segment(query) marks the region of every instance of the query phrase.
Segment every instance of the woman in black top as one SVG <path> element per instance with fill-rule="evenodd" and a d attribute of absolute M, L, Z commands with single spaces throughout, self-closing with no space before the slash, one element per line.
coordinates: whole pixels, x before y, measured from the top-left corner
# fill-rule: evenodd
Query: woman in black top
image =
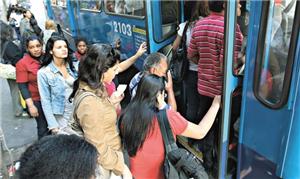
<path fill-rule="evenodd" d="M 2 63 L 15 65 L 22 57 L 23 56 L 20 49 L 19 50 L 18 46 L 13 43 L 13 29 L 7 24 L 5 24 L 2 20 L 0 23 L 0 28 L 1 36 L 0 34 L 1 39 L 0 43 L 1 49 L 1 54 L 3 54 L 3 58 L 2 56 L 3 61 Z M 16 80 L 8 79 L 7 79 L 9 86 L 11 94 L 13 107 L 13 110 L 16 117 L 23 116 L 28 116 L 28 115 L 23 109 L 20 102 L 19 91 L 18 84 L 17 86 Z"/>

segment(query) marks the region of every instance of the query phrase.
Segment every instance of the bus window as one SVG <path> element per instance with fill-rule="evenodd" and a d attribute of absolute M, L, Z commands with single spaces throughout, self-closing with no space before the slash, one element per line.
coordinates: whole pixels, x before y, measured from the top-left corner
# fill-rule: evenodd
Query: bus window
<path fill-rule="evenodd" d="M 160 42 L 167 38 L 171 35 L 175 34 L 177 31 L 177 27 L 179 20 L 179 12 L 180 2 L 178 1 L 161 1 L 160 4 L 160 8 L 161 20 L 160 18 L 161 24 L 161 34 L 154 34 L 155 41 Z M 153 8 L 153 12 L 155 15 L 155 11 Z"/>
<path fill-rule="evenodd" d="M 286 75 L 290 76 L 292 70 L 286 67 L 294 58 L 288 58 L 290 53 L 294 53 L 289 51 L 292 31 L 294 23 L 294 17 L 295 13 L 296 1 L 275 1 L 275 3 L 270 2 L 269 10 L 268 12 L 269 14 L 266 21 L 267 25 L 260 27 L 266 32 L 262 54 L 261 58 L 262 60 L 259 65 L 258 70 L 260 75 L 256 79 L 256 86 L 258 86 L 256 93 L 258 97 L 263 103 L 273 107 L 277 106 L 281 101 L 283 99 L 284 95 L 288 96 L 288 93 L 284 93 L 284 86 L 289 86 L 290 79 L 284 80 Z M 261 42 L 262 39 L 258 40 Z"/>
<path fill-rule="evenodd" d="M 79 1 L 79 3 L 80 9 L 85 10 L 100 11 L 101 5 L 101 0 L 87 0 L 83 1 Z"/>
<path fill-rule="evenodd" d="M 51 5 L 57 5 L 57 0 L 51 0 Z"/>
<path fill-rule="evenodd" d="M 68 11 L 66 7 L 66 4 L 64 4 L 64 6 L 59 5 L 62 4 L 63 1 L 61 0 L 57 0 L 57 5 L 52 5 L 53 9 L 53 12 L 57 21 L 57 23 L 61 25 L 63 30 L 64 30 L 71 34 L 70 23 L 70 21 Z"/>
<path fill-rule="evenodd" d="M 144 0 L 105 0 L 105 11 L 109 13 L 113 13 L 116 14 L 134 16 L 141 17 L 145 16 Z"/>

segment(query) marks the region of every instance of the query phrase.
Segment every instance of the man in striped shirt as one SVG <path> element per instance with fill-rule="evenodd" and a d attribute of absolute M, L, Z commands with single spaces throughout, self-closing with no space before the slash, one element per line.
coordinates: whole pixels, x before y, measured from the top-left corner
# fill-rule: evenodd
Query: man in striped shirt
<path fill-rule="evenodd" d="M 223 78 L 224 74 L 223 69 L 224 43 L 224 8 L 225 6 L 224 1 L 210 1 L 209 4 L 210 14 L 209 16 L 198 21 L 194 27 L 190 43 L 188 50 L 188 59 L 194 59 L 198 61 L 198 88 L 200 104 L 199 105 L 198 115 L 198 119 L 202 119 L 208 110 L 212 103 L 214 96 L 222 94 L 223 86 Z M 212 150 L 214 142 L 214 136 L 217 136 L 217 133 L 213 134 L 218 126 L 214 126 L 203 142 L 204 144 L 203 153 L 204 151 L 204 165 L 207 170 L 211 170 L 213 165 L 212 156 Z M 241 48 L 243 38 L 242 34 L 238 25 L 237 24 L 236 30 L 234 58 L 236 64 L 238 54 Z M 240 15 L 240 5 L 238 2 L 237 15 Z"/>

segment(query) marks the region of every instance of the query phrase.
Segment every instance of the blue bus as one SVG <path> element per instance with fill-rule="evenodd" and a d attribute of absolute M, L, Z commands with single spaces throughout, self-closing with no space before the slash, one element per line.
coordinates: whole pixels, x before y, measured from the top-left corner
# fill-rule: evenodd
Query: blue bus
<path fill-rule="evenodd" d="M 219 121 L 220 125 L 218 156 L 218 178 L 284 178 L 291 179 L 300 178 L 300 120 L 300 39 L 299 35 L 300 9 L 300 1 L 292 0 L 244 1 L 245 7 L 248 11 L 247 19 L 247 39 L 245 64 L 239 74 L 233 73 L 234 37 L 237 22 L 236 13 L 237 2 L 233 0 L 227 0 L 226 5 L 225 17 L 224 70 L 224 84 L 222 101 L 222 117 Z M 175 38 L 178 24 L 184 20 L 183 9 L 184 1 L 118 0 L 47 0 L 46 4 L 49 17 L 62 26 L 65 35 L 72 44 L 73 39 L 79 36 L 84 36 L 92 43 L 100 42 L 113 44 L 117 41 L 121 40 L 121 52 L 125 58 L 133 55 L 141 43 L 146 41 L 148 45 L 148 53 L 159 51 L 171 57 L 171 45 Z M 235 125 L 237 130 L 230 130 L 231 126 L 232 96 L 237 87 L 242 88 L 241 99 L 241 113 Z M 229 150 L 229 136 L 233 132 L 238 139 L 236 154 Z M 135 65 L 134 73 L 141 69 L 143 61 L 147 54 L 145 54 Z"/>
<path fill-rule="evenodd" d="M 77 0 L 68 1 L 64 0 L 47 0 L 46 4 L 49 18 L 54 19 L 56 23 L 60 24 L 65 35 L 73 46 L 74 49 L 73 39 L 79 36 L 83 36 L 91 43 L 108 43 L 113 45 L 120 40 L 122 57 L 124 59 L 135 54 L 135 53 L 142 42 L 148 42 L 148 53 L 160 51 L 161 52 L 165 52 L 171 48 L 170 44 L 173 42 L 177 32 L 177 26 L 182 17 L 181 12 L 182 3 L 178 1 L 154 1 L 132 0 L 87 0 L 83 1 Z M 137 60 L 135 66 L 139 71 L 142 68 L 143 60 Z M 145 59 L 146 54 L 140 58 Z"/>

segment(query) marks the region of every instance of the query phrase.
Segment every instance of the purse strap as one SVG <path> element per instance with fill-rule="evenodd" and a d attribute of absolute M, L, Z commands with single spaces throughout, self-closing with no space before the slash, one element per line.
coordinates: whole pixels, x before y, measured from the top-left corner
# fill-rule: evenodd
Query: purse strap
<path fill-rule="evenodd" d="M 166 109 L 162 109 L 164 110 L 160 110 L 157 114 L 157 118 L 159 123 L 159 125 L 162 135 L 166 152 L 166 154 L 173 150 L 178 148 L 178 147 L 175 142 L 172 130 L 171 129 L 167 116 L 166 111 Z"/>
<path fill-rule="evenodd" d="M 74 121 L 71 122 L 76 123 L 77 126 L 81 128 L 79 124 L 79 122 L 76 116 L 76 112 L 79 106 L 79 105 L 84 98 L 88 96 L 97 96 L 93 93 L 88 91 L 82 91 L 84 92 L 80 94 L 76 100 L 74 100 L 74 107 L 72 116 L 73 116 Z"/>
<path fill-rule="evenodd" d="M 185 53 L 187 48 L 186 46 L 186 43 L 187 37 L 186 33 L 190 23 L 191 22 L 187 21 L 184 27 L 183 34 L 181 39 L 180 46 L 183 50 L 184 48 Z"/>

